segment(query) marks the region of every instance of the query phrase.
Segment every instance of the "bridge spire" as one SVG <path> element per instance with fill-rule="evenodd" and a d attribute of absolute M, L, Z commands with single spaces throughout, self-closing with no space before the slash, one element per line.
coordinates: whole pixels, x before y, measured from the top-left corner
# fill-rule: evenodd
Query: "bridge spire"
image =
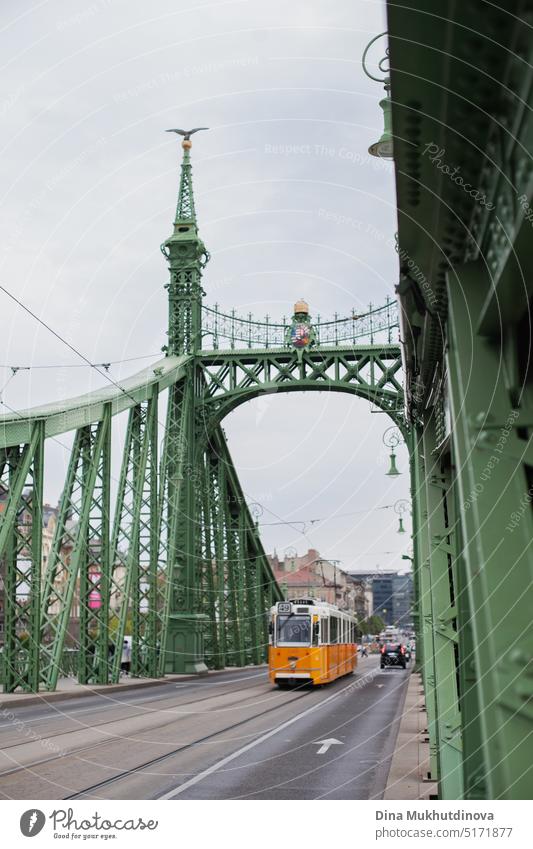
<path fill-rule="evenodd" d="M 193 353 L 201 348 L 201 307 L 203 292 L 201 285 L 201 277 L 203 268 L 209 259 L 209 255 L 198 233 L 194 197 L 190 152 L 192 145 L 191 134 L 207 128 L 198 127 L 191 130 L 172 129 L 166 131 L 176 133 L 183 136 L 182 147 L 183 151 L 178 198 L 172 235 L 162 244 L 161 249 L 169 263 L 170 281 L 167 286 L 169 293 L 169 313 L 168 344 L 163 349 L 170 354 Z"/>
<path fill-rule="evenodd" d="M 183 152 L 178 199 L 175 218 L 175 226 L 182 222 L 187 221 L 193 222 L 196 226 L 196 218 L 192 174 L 192 165 L 190 155 L 190 149 L 193 142 L 184 140 L 182 143 Z"/>

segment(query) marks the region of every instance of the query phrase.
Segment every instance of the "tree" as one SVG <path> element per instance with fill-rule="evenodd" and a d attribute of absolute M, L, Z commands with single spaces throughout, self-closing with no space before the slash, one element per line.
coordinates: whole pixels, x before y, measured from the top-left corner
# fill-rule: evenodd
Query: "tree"
<path fill-rule="evenodd" d="M 366 635 L 378 634 L 382 631 L 385 626 L 385 623 L 379 615 L 372 615 L 359 623 L 359 627 L 362 633 Z"/>

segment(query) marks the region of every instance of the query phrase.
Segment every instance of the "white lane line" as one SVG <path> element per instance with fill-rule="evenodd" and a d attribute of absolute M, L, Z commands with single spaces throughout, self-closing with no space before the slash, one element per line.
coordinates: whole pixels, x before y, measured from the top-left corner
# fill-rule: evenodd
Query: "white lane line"
<path fill-rule="evenodd" d="M 237 750 L 195 776 L 176 788 L 161 796 L 156 798 L 166 800 L 172 799 L 181 794 L 186 790 L 200 782 L 215 772 L 241 755 L 259 745 L 271 737 L 340 696 L 344 691 L 355 688 L 353 680 L 350 684 L 323 700 L 314 705 L 264 734 L 260 737 Z"/>

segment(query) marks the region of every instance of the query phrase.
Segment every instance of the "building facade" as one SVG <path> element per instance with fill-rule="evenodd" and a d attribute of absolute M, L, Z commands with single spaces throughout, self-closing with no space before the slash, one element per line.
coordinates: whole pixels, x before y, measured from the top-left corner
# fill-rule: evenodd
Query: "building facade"
<path fill-rule="evenodd" d="M 304 596 L 320 599 L 346 610 L 356 612 L 356 608 L 361 609 L 360 595 L 365 592 L 359 587 L 355 586 L 348 574 L 341 569 L 337 563 L 322 558 L 317 550 L 309 549 L 307 553 L 303 555 L 292 554 L 286 555 L 281 560 L 276 553 L 269 555 L 269 561 L 275 576 L 286 598 Z"/>

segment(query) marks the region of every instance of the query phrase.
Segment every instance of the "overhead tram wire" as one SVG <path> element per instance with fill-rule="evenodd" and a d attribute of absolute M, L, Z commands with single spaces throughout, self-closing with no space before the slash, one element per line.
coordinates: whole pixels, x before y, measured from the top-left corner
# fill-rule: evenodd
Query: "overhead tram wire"
<path fill-rule="evenodd" d="M 364 510 L 347 512 L 338 514 L 334 514 L 330 516 L 306 520 L 279 521 L 275 522 L 263 522 L 259 523 L 260 527 L 267 526 L 273 526 L 288 525 L 292 526 L 293 524 L 312 525 L 317 523 L 355 515 L 361 515 L 386 509 L 392 509 L 394 505 L 384 505 Z"/>
<path fill-rule="evenodd" d="M 90 367 L 107 380 L 131 400 L 137 403 L 135 398 L 115 380 L 109 375 L 106 367 L 123 362 L 129 362 L 150 357 L 149 355 L 100 364 L 94 364 L 80 351 L 36 314 L 4 286 L 0 283 L 0 288 L 6 295 L 77 356 L 84 361 L 85 367 Z M 302 534 L 311 546 L 311 541 L 305 531 L 305 523 L 298 520 L 288 521 L 284 520 L 269 508 L 263 504 L 259 505 L 279 521 L 272 523 L 261 523 L 262 526 L 273 525 L 285 525 L 291 527 L 298 533 Z M 17 416 L 22 417 L 20 412 L 11 407 L 1 397 L 4 390 L 15 375 L 21 370 L 29 370 L 35 368 L 70 368 L 83 367 L 74 364 L 62 366 L 35 366 L 21 367 L 5 366 L 12 369 L 12 374 L 0 392 L 0 403 Z M 361 514 L 371 512 L 372 510 L 356 511 L 335 516 L 328 518 L 339 518 L 344 516 Z M 321 519 L 308 520 L 310 524 L 325 521 L 325 517 Z M 53 439 L 65 449 L 70 450 L 66 445 L 58 440 Z M 392 505 L 385 505 L 374 509 L 387 509 Z M 304 529 L 296 528 L 296 524 L 304 524 Z M 101 368 L 106 369 L 101 372 Z"/>
<path fill-rule="evenodd" d="M 152 359 L 158 355 L 158 351 L 156 353 L 148 355 L 141 355 L 133 357 L 96 363 L 84 364 L 53 364 L 39 365 L 35 364 L 29 365 L 21 365 L 1 364 L 0 368 L 10 369 L 14 372 L 35 370 L 36 369 L 64 369 L 95 368 L 103 368 L 107 371 L 110 366 L 147 359 Z"/>
<path fill-rule="evenodd" d="M 4 286 L 0 283 L 0 289 L 13 301 L 33 318 L 42 326 L 63 344 L 84 361 L 86 365 L 92 368 L 136 404 L 137 402 L 135 398 L 105 371 L 101 371 L 100 367 L 90 362 L 88 358 L 50 326 L 14 295 Z"/>

